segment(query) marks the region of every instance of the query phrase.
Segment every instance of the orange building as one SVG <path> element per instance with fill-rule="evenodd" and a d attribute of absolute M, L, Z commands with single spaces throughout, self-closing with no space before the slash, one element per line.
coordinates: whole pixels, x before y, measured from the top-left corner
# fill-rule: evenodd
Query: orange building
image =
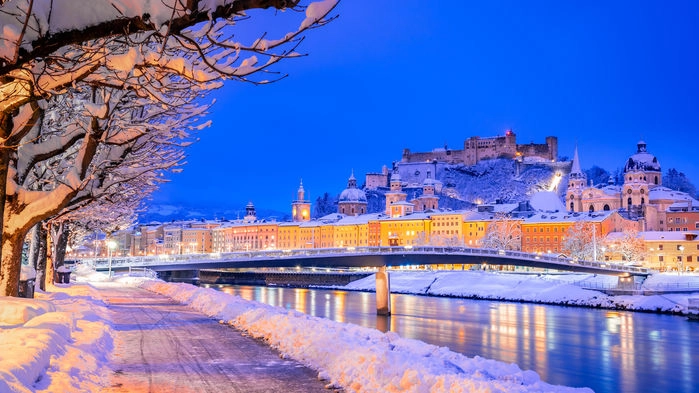
<path fill-rule="evenodd" d="M 683 208 L 675 209 L 671 208 L 667 211 L 666 216 L 665 225 L 668 231 L 694 231 L 699 230 L 699 211 L 694 209 L 699 208 L 699 206 L 694 207 L 690 206 L 684 206 Z"/>
<path fill-rule="evenodd" d="M 237 222 L 225 223 L 219 227 L 212 229 L 212 252 L 228 252 L 254 250 L 271 249 L 277 248 L 278 228 L 278 224 L 274 222 L 255 221 L 251 222 L 241 221 L 235 221 Z"/>
<path fill-rule="evenodd" d="M 571 212 L 539 213 L 527 218 L 522 221 L 522 252 L 559 253 L 563 251 L 562 245 L 569 229 L 579 222 L 587 222 L 593 225 L 594 231 L 600 243 L 609 232 L 622 232 L 626 230 L 640 230 L 642 222 L 625 219 L 615 211 L 603 211 L 594 213 L 575 213 Z"/>

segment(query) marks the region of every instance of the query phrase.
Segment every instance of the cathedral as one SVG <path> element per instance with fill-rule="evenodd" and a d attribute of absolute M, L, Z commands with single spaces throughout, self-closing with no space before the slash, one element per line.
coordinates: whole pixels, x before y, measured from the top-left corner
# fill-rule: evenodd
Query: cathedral
<path fill-rule="evenodd" d="M 587 183 L 587 177 L 581 169 L 577 148 L 575 149 L 566 196 L 566 208 L 573 212 L 587 212 L 617 210 L 623 215 L 631 219 L 644 220 L 645 231 L 661 231 L 666 229 L 666 214 L 669 209 L 681 209 L 686 208 L 691 210 L 692 206 L 697 206 L 698 201 L 688 194 L 670 189 L 662 186 L 662 173 L 658 159 L 648 151 L 645 141 L 639 141 L 637 145 L 637 151 L 626 160 L 623 171 L 623 185 L 615 185 L 612 178 L 607 185 L 600 187 Z"/>

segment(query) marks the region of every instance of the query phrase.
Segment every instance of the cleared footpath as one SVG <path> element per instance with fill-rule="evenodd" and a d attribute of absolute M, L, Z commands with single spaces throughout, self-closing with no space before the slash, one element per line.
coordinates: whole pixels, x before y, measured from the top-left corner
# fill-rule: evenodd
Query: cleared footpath
<path fill-rule="evenodd" d="M 168 298 L 139 288 L 121 287 L 99 289 L 112 314 L 115 339 L 114 355 L 111 366 L 114 370 L 111 385 L 104 391 L 108 393 L 135 392 L 172 393 L 209 392 L 326 392 L 323 381 L 317 380 L 317 373 L 295 361 L 281 358 L 277 352 L 261 342 L 243 335 L 240 331 L 216 321 Z"/>

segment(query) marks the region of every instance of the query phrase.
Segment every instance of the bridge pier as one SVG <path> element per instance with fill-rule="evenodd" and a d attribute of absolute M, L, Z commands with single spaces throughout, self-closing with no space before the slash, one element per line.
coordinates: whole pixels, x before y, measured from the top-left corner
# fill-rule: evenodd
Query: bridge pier
<path fill-rule="evenodd" d="M 618 278 L 617 287 L 621 289 L 627 289 L 631 290 L 640 288 L 642 284 L 646 277 L 644 276 L 632 275 L 627 276 L 619 276 Z"/>
<path fill-rule="evenodd" d="M 377 315 L 391 315 L 390 300 L 390 278 L 386 266 L 382 266 L 376 274 L 376 295 L 377 311 Z"/>

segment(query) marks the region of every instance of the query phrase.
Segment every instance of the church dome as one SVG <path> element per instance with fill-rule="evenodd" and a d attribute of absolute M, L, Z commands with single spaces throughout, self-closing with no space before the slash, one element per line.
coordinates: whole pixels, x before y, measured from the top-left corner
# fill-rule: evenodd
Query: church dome
<path fill-rule="evenodd" d="M 348 188 L 343 190 L 339 197 L 339 202 L 360 202 L 367 203 L 367 198 L 365 192 L 360 189 L 356 188 Z"/>
<path fill-rule="evenodd" d="M 363 190 L 357 188 L 356 183 L 356 179 L 352 173 L 348 181 L 348 185 L 346 189 L 340 194 L 339 198 L 339 202 L 341 203 L 356 202 L 367 203 L 367 199 L 366 194 Z"/>
<path fill-rule="evenodd" d="M 661 167 L 656 157 L 652 154 L 647 152 L 645 141 L 639 141 L 637 153 L 634 154 L 628 158 L 624 168 L 624 173 L 631 171 L 644 171 L 661 172 Z"/>

